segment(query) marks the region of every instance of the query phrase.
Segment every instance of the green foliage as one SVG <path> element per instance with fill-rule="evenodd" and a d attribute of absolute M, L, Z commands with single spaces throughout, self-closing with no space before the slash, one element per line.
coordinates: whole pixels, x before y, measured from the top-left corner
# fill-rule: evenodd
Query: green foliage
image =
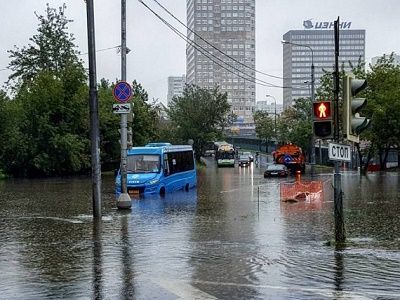
<path fill-rule="evenodd" d="M 87 91 L 83 82 L 73 88 L 69 79 L 73 81 L 83 75 L 79 72 L 74 74 L 72 70 L 68 70 L 62 80 L 57 78 L 50 72 L 42 71 L 31 82 L 30 88 L 21 88 L 9 108 L 14 110 L 14 115 L 9 117 L 16 126 L 11 130 L 14 136 L 9 144 L 2 151 L 6 171 L 18 176 L 30 175 L 56 175 L 72 173 L 87 169 L 90 165 L 87 116 L 88 112 L 86 99 Z M 75 90 L 75 94 L 70 90 Z"/>
<path fill-rule="evenodd" d="M 66 4 L 59 8 L 58 11 L 47 4 L 46 15 L 36 15 L 39 21 L 38 33 L 29 40 L 33 43 L 21 48 L 15 46 L 15 50 L 9 50 L 11 60 L 9 67 L 13 72 L 9 77 L 9 81 L 15 81 L 19 85 L 28 84 L 40 72 L 45 70 L 51 72 L 57 76 L 61 73 L 68 67 L 75 66 L 75 68 L 80 68 L 82 73 L 84 71 L 82 63 L 77 57 L 78 51 L 75 50 L 74 39 L 73 35 L 67 32 L 67 24 L 73 21 L 67 19 L 65 15 Z"/>
<path fill-rule="evenodd" d="M 218 87 L 211 89 L 203 88 L 196 86 L 190 85 L 185 88 L 182 97 L 174 97 L 169 106 L 168 115 L 175 129 L 174 135 L 179 138 L 182 143 L 187 143 L 191 138 L 194 142 L 193 146 L 196 154 L 196 158 L 199 159 L 207 142 L 222 137 L 222 133 L 224 129 L 229 123 L 229 116 L 230 106 L 228 102 L 226 93 L 221 94 Z"/>
<path fill-rule="evenodd" d="M 17 176 L 36 176 L 70 174 L 84 171 L 89 169 L 90 165 L 88 130 L 89 126 L 88 115 L 86 76 L 83 65 L 78 59 L 74 50 L 73 37 L 66 32 L 68 21 L 64 14 L 65 5 L 57 11 L 47 6 L 47 17 L 38 16 L 39 22 L 38 34 L 31 39 L 34 44 L 10 52 L 12 60 L 9 67 L 14 71 L 9 78 L 17 83 L 14 87 L 15 97 L 11 100 L 1 95 L 0 116 L 4 121 L 0 130 L 1 143 L 0 152 L 1 167 L 9 174 Z"/>
<path fill-rule="evenodd" d="M 267 141 L 271 141 L 272 138 L 275 137 L 275 120 L 266 112 L 260 111 L 256 111 L 253 116 L 253 117 L 255 124 L 255 130 L 258 137 Z"/>
<path fill-rule="evenodd" d="M 13 70 L 9 82 L 13 83 L 14 99 L 9 99 L 4 91 L 0 91 L 0 169 L 15 176 L 49 176 L 82 173 L 90 170 L 90 154 L 88 89 L 85 70 L 74 49 L 73 36 L 67 32 L 67 23 L 72 22 L 65 17 L 65 5 L 57 10 L 47 6 L 46 16 L 37 16 L 39 21 L 38 33 L 29 40 L 34 44 L 9 51 L 11 59 L 10 69 Z M 119 161 L 121 148 L 119 142 L 120 115 L 113 114 L 112 105 L 115 101 L 112 95 L 113 85 L 102 79 L 98 90 L 101 162 L 108 165 Z M 134 96 L 132 100 L 135 117 L 132 124 L 134 145 L 141 145 L 158 138 L 159 108 L 154 104 L 149 104 L 147 92 L 135 81 L 133 85 Z"/>
<path fill-rule="evenodd" d="M 360 59 L 357 65 L 351 65 L 352 71 L 356 78 L 362 79 L 366 79 L 368 84 L 367 89 L 357 97 L 366 97 L 368 105 L 361 111 L 361 115 L 371 119 L 371 126 L 361 134 L 361 140 L 367 140 L 371 142 L 369 147 L 366 153 L 359 152 L 361 160 L 363 154 L 372 157 L 377 153 L 380 158 L 381 166 L 385 165 L 385 156 L 391 147 L 398 148 L 400 143 L 400 116 L 398 113 L 400 110 L 400 66 L 395 66 L 394 62 L 393 53 L 390 56 L 383 55 L 374 66 L 370 65 L 370 70 L 365 71 L 364 64 Z M 332 83 L 332 73 L 325 73 L 321 80 L 321 85 L 317 93 L 317 97 L 325 99 L 333 98 Z M 343 67 L 340 75 L 342 79 L 345 73 Z"/>
<path fill-rule="evenodd" d="M 114 85 L 112 85 L 105 79 L 101 79 L 98 89 L 99 116 L 100 120 L 99 122 L 101 155 L 100 159 L 103 164 L 102 169 L 106 170 L 114 168 L 116 163 L 120 161 L 121 148 L 119 143 L 120 135 L 119 131 L 120 125 L 120 115 L 112 113 L 112 105 L 116 102 L 113 96 L 113 89 Z"/>
<path fill-rule="evenodd" d="M 133 96 L 132 102 L 133 106 L 133 111 L 134 115 L 132 124 L 132 128 L 133 146 L 140 146 L 150 142 L 158 140 L 157 127 L 159 120 L 159 107 L 154 103 L 148 103 L 148 95 L 142 85 L 135 80 L 132 84 Z"/>
<path fill-rule="evenodd" d="M 100 127 L 101 155 L 101 160 L 107 169 L 109 164 L 113 165 L 120 160 L 121 148 L 119 141 L 120 137 L 119 131 L 120 127 L 121 115 L 112 113 L 112 106 L 116 101 L 113 96 L 113 89 L 116 84 L 110 84 L 107 80 L 102 79 L 98 89 L 99 103 Z M 133 81 L 132 86 L 133 92 L 133 96 L 131 100 L 132 108 L 133 118 L 128 117 L 128 127 L 132 127 L 132 136 L 133 146 L 141 146 L 149 142 L 155 141 L 159 139 L 159 121 L 160 107 L 154 103 L 148 104 L 148 94 L 139 83 Z"/>
<path fill-rule="evenodd" d="M 398 113 L 400 110 L 400 66 L 395 66 L 393 62 L 393 54 L 388 56 L 385 55 L 380 58 L 375 66 L 371 66 L 371 70 L 368 72 L 366 77 L 368 84 L 366 95 L 368 103 L 362 113 L 371 119 L 372 123 L 371 127 L 367 130 L 364 136 L 376 145 L 377 152 L 381 155 L 391 147 L 398 147 L 400 143 L 400 117 Z"/>
<path fill-rule="evenodd" d="M 306 152 L 311 149 L 310 141 L 312 137 L 311 108 L 311 99 L 300 98 L 296 100 L 294 105 L 284 111 L 278 121 L 277 126 L 278 141 L 280 144 L 291 143 L 295 144 L 301 147 Z"/>

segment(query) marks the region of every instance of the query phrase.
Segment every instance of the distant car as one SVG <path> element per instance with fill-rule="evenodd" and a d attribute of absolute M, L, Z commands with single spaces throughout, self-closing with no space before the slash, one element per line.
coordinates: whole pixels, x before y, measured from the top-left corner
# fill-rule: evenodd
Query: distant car
<path fill-rule="evenodd" d="M 252 154 L 250 153 L 252 152 L 243 152 L 242 155 L 247 155 L 249 159 L 250 162 L 253 162 L 254 158 Z"/>
<path fill-rule="evenodd" d="M 281 164 L 270 164 L 272 165 L 268 165 L 267 168 L 264 173 L 264 178 L 271 177 L 286 177 L 289 175 L 289 171 L 287 167 L 285 165 Z"/>
<path fill-rule="evenodd" d="M 240 167 L 248 166 L 250 165 L 250 161 L 248 155 L 243 155 L 243 154 L 239 156 L 239 160 L 238 163 Z"/>
<path fill-rule="evenodd" d="M 214 155 L 215 153 L 215 151 L 210 149 L 204 151 L 204 155 L 205 157 L 209 156 L 210 157 Z"/>

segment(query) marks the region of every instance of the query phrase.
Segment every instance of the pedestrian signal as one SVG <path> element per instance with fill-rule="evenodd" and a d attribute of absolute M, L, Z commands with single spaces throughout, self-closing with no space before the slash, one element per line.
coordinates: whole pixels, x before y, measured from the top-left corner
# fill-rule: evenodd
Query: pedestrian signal
<path fill-rule="evenodd" d="M 316 138 L 325 139 L 332 138 L 333 134 L 332 117 L 332 105 L 331 101 L 319 101 L 313 103 L 313 133 Z"/>

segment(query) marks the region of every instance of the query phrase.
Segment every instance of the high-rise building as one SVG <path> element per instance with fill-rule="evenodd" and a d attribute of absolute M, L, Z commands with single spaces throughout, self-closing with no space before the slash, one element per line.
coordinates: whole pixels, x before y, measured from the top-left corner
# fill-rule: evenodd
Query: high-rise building
<path fill-rule="evenodd" d="M 167 104 L 168 106 L 170 102 L 174 96 L 180 96 L 184 93 L 183 92 L 186 82 L 186 75 L 181 75 L 183 76 L 169 76 L 168 79 L 168 89 L 167 100 Z"/>
<path fill-rule="evenodd" d="M 228 100 L 231 105 L 231 111 L 237 115 L 239 124 L 247 125 L 253 122 L 252 115 L 255 108 L 255 6 L 255 0 L 187 0 L 187 13 L 188 39 L 194 42 L 189 42 L 186 49 L 187 61 L 187 83 L 197 85 L 201 87 L 213 87 L 217 84 L 222 92 L 227 92 Z"/>
<path fill-rule="evenodd" d="M 308 20 L 302 23 L 306 29 L 302 30 L 293 30 L 289 31 L 283 35 L 283 39 L 286 43 L 283 44 L 283 103 L 284 109 L 291 106 L 294 99 L 299 98 L 311 97 L 311 64 L 314 63 L 315 77 L 314 86 L 316 91 L 320 83 L 320 79 L 324 74 L 324 70 L 330 72 L 334 72 L 335 56 L 335 48 L 333 22 L 312 22 Z M 365 30 L 356 30 L 350 29 L 352 22 L 341 22 L 339 25 L 339 63 L 340 68 L 344 63 L 345 71 L 351 71 L 349 60 L 356 67 L 359 61 L 365 62 Z"/>
<path fill-rule="evenodd" d="M 271 103 L 266 100 L 261 100 L 256 102 L 256 111 L 261 111 L 266 112 L 271 115 L 280 115 L 283 111 L 283 105 L 278 103 Z"/>

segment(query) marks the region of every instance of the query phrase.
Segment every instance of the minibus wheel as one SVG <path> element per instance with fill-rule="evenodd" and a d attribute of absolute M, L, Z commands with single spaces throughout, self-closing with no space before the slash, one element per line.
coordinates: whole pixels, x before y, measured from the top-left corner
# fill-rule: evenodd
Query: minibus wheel
<path fill-rule="evenodd" d="M 160 192 L 160 196 L 165 196 L 166 190 L 165 192 L 165 187 L 161 187 Z"/>

